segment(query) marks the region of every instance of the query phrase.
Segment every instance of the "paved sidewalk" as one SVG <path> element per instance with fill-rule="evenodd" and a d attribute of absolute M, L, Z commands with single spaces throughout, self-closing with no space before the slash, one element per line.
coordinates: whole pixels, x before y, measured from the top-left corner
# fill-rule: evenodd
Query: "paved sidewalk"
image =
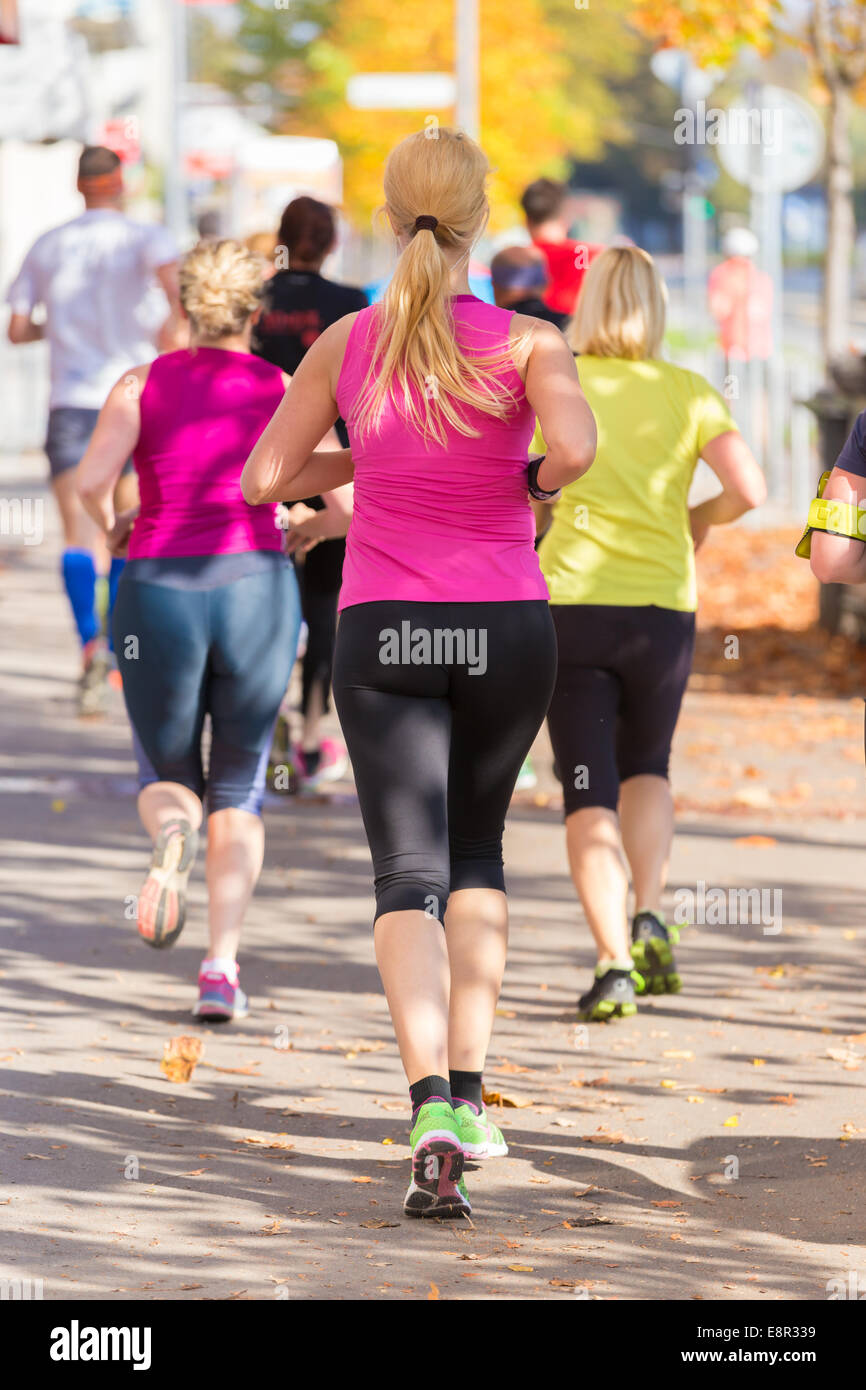
<path fill-rule="evenodd" d="M 678 737 L 674 774 L 680 809 L 669 908 L 676 889 L 767 889 L 765 922 L 686 926 L 679 956 L 686 992 L 644 1004 L 636 1018 L 613 1026 L 576 1027 L 572 1007 L 591 970 L 590 942 L 565 871 L 563 836 L 544 738 L 536 748 L 540 788 L 515 800 L 505 844 L 513 924 L 511 954 L 486 1082 L 508 1102 L 498 1112 L 512 1155 L 469 1174 L 473 1223 L 411 1223 L 399 1214 L 406 1178 L 406 1092 L 372 955 L 369 859 L 349 782 L 329 800 L 270 798 L 266 868 L 249 917 L 241 969 L 253 1005 L 249 1020 L 228 1029 L 199 1029 L 188 1016 L 204 939 L 203 871 L 195 869 L 189 926 L 175 950 L 160 955 L 139 944 L 124 907 L 141 882 L 148 851 L 135 815 L 133 766 L 120 702 L 103 722 L 78 722 L 71 711 L 76 652 L 58 590 L 55 535 L 38 545 L 7 544 L 1 557 L 0 748 L 0 1053 L 5 1124 L 0 1163 L 1 1278 L 43 1278 L 46 1299 L 417 1298 L 824 1299 L 828 1280 L 866 1269 L 862 1196 L 866 1038 L 862 978 L 864 924 L 862 702 L 691 692 Z M 172 1085 L 159 1070 L 164 1041 L 186 1032 L 202 1036 L 204 1057 L 188 1084 Z M 4 491 L 34 490 L 38 461 L 26 460 Z"/>

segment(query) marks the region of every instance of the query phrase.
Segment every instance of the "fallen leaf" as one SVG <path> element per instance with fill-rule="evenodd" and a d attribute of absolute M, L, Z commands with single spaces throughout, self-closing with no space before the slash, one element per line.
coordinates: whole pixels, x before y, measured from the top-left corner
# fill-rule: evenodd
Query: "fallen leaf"
<path fill-rule="evenodd" d="M 436 1284 L 431 1282 L 429 1288 L 430 1290 L 427 1297 L 429 1301 L 435 1301 L 439 1300 L 440 1296 L 439 1290 Z"/>
<path fill-rule="evenodd" d="M 355 1056 L 361 1053 L 377 1052 L 385 1049 L 387 1045 L 385 1041 L 380 1040 L 369 1042 L 362 1040 L 352 1042 L 341 1041 L 334 1044 L 337 1049 L 343 1051 L 348 1056 Z"/>
<path fill-rule="evenodd" d="M 186 1035 L 181 1035 L 164 1044 L 164 1055 L 159 1067 L 172 1083 L 185 1083 L 189 1080 L 197 1064 L 201 1059 L 204 1046 L 199 1038 Z"/>
<path fill-rule="evenodd" d="M 705 1103 L 704 1098 L 699 1096 L 693 1095 L 689 1095 L 686 1099 L 688 1103 L 697 1103 L 701 1104 Z"/>
<path fill-rule="evenodd" d="M 376 1180 L 369 1176 L 360 1176 L 358 1177 L 353 1177 L 351 1180 L 355 1183 L 372 1183 Z"/>
<path fill-rule="evenodd" d="M 658 1208 L 676 1208 L 682 1205 L 680 1201 L 669 1199 L 665 1199 L 663 1200 L 655 1200 L 651 1202 L 651 1205 Z"/>
<path fill-rule="evenodd" d="M 526 1265 L 512 1264 L 507 1267 L 514 1272 L 534 1272 L 534 1267 Z"/>
<path fill-rule="evenodd" d="M 771 1102 L 789 1105 L 793 1105 L 796 1103 L 793 1093 L 789 1093 L 788 1095 L 773 1095 L 768 1098 L 770 1102 Z"/>
<path fill-rule="evenodd" d="M 180 1289 L 186 1291 L 198 1289 L 204 1286 L 199 1283 L 185 1283 L 180 1285 Z"/>
<path fill-rule="evenodd" d="M 370 1220 L 359 1223 L 361 1227 L 369 1229 L 377 1229 L 396 1228 L 400 1223 L 393 1223 L 382 1220 Z"/>
<path fill-rule="evenodd" d="M 672 1079 L 662 1079 L 659 1084 L 662 1088 L 671 1089 L 677 1088 L 678 1083 Z"/>
<path fill-rule="evenodd" d="M 604 1143 L 617 1144 L 627 1141 L 624 1132 L 611 1132 L 600 1127 L 593 1135 L 582 1136 L 584 1142 L 604 1144 Z"/>
<path fill-rule="evenodd" d="M 722 1124 L 726 1127 L 737 1127 L 739 1123 L 739 1115 L 734 1115 L 727 1118 Z"/>
<path fill-rule="evenodd" d="M 483 1100 L 486 1105 L 514 1108 L 527 1108 L 537 1103 L 532 1098 L 528 1099 L 497 1091 L 493 1091 L 483 1088 Z"/>
<path fill-rule="evenodd" d="M 765 1065 L 765 1059 L 759 1058 L 752 1058 L 752 1065 L 757 1067 Z"/>
<path fill-rule="evenodd" d="M 257 1060 L 243 1066 L 237 1067 L 224 1067 L 209 1063 L 203 1063 L 203 1065 L 218 1072 L 226 1074 L 258 1075 L 255 1069 L 261 1065 Z"/>
<path fill-rule="evenodd" d="M 775 838 L 768 836 L 755 834 L 737 838 L 734 842 L 738 847 L 757 848 L 767 848 L 775 846 L 778 842 Z M 747 804 L 754 804 L 753 798 L 748 798 L 747 793 L 741 793 L 740 798 Z M 772 800 L 766 792 L 766 796 L 761 798 L 762 803 L 767 800 L 772 805 Z"/>

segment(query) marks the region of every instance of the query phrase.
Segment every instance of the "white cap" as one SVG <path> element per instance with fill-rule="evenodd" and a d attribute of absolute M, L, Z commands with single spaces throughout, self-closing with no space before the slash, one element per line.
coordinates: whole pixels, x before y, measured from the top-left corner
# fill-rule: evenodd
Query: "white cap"
<path fill-rule="evenodd" d="M 743 227 L 736 227 L 729 230 L 724 236 L 722 247 L 724 254 L 728 256 L 737 256 L 750 258 L 756 255 L 759 248 L 759 243 L 757 237 L 750 229 Z"/>

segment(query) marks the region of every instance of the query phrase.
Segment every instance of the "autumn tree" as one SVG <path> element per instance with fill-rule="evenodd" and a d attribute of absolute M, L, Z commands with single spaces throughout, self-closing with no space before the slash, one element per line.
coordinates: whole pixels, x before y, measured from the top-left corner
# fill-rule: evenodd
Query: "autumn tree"
<path fill-rule="evenodd" d="M 855 237 L 852 160 L 850 136 L 852 105 L 866 94 L 866 0 L 806 0 L 805 9 L 785 12 L 779 0 L 749 0 L 749 5 L 723 12 L 717 0 L 636 0 L 633 15 L 637 27 L 660 45 L 683 48 L 701 65 L 729 66 L 744 47 L 753 47 L 766 55 L 785 44 L 797 43 L 806 55 L 826 96 L 828 106 L 826 180 L 828 227 L 823 310 L 823 342 L 828 361 L 848 347 L 851 271 Z"/>
<path fill-rule="evenodd" d="M 358 73 L 452 71 L 454 64 L 454 6 L 418 0 L 343 0 L 337 5 L 318 0 L 294 0 L 288 12 L 242 0 L 240 28 L 230 44 L 215 37 L 203 74 L 249 102 L 265 87 L 274 94 L 274 130 L 332 138 L 338 143 L 343 159 L 346 209 L 363 225 L 381 200 L 381 170 L 386 152 L 407 133 L 423 127 L 426 117 L 447 125 L 455 119 L 453 109 L 356 110 L 347 104 L 348 79 Z M 606 0 L 605 5 L 581 8 L 571 0 L 480 0 L 480 135 L 495 171 L 491 189 L 494 227 L 512 221 L 521 189 L 541 173 L 566 176 L 569 156 L 600 157 L 605 139 L 628 138 L 609 79 L 626 77 L 637 61 L 641 43 L 624 19 L 633 0 Z"/>

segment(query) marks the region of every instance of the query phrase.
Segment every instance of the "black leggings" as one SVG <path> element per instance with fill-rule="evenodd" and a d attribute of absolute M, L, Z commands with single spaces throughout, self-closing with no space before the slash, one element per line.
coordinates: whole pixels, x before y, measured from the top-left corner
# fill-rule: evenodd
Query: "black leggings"
<path fill-rule="evenodd" d="M 502 839 L 505 817 L 517 775 L 543 720 L 555 679 L 557 649 L 547 601 L 440 603 L 385 601 L 351 606 L 340 614 L 335 655 L 334 698 L 353 765 L 360 806 L 374 865 L 377 918 L 388 912 L 415 909 L 443 922 L 449 891 L 478 887 L 504 890 Z"/>
<path fill-rule="evenodd" d="M 302 692 L 301 709 L 305 716 L 309 711 L 313 690 L 320 686 L 323 713 L 329 710 L 333 659 L 337 625 L 337 611 L 346 541 L 340 539 L 324 540 L 313 548 L 297 568 L 303 617 L 308 629 L 306 649 L 302 662 Z"/>
<path fill-rule="evenodd" d="M 617 809 L 620 783 L 635 775 L 650 774 L 667 778 L 671 744 L 692 663 L 695 628 L 695 614 L 650 606 L 637 607 L 576 604 L 551 607 L 558 643 L 558 674 L 547 720 L 551 741 L 563 787 L 566 816 L 587 806 Z"/>

